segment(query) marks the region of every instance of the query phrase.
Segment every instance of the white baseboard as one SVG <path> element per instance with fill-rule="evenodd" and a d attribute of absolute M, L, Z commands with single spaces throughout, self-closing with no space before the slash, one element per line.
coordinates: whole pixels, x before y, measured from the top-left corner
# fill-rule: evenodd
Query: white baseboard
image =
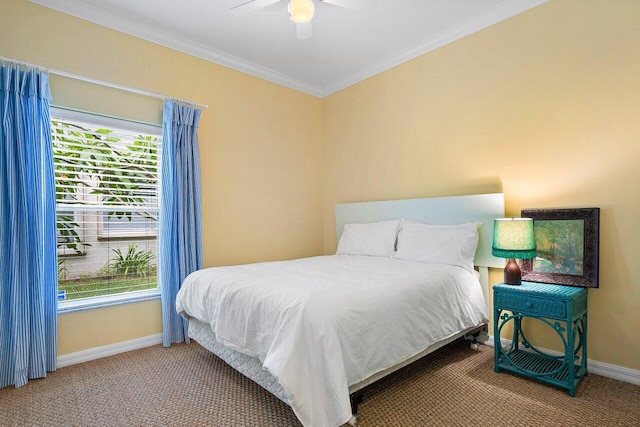
<path fill-rule="evenodd" d="M 156 334 L 139 338 L 117 343 L 88 349 L 73 353 L 62 355 L 57 357 L 57 368 L 60 368 L 97 359 L 139 349 L 155 345 L 162 344 L 162 334 Z"/>
<path fill-rule="evenodd" d="M 640 371 L 601 362 L 590 359 L 587 360 L 587 368 L 588 372 L 632 384 L 636 385 L 640 385 Z M 538 349 L 551 355 L 561 355 L 562 353 L 552 350 L 541 348 Z M 494 337 L 490 336 L 488 340 L 484 344 L 493 347 L 494 345 Z M 501 338 L 501 342 L 503 347 L 507 346 L 511 344 L 511 340 Z"/>
<path fill-rule="evenodd" d="M 640 386 L 640 371 L 596 361 L 589 359 L 588 362 L 588 372 L 610 378 Z"/>
<path fill-rule="evenodd" d="M 162 344 L 162 333 L 152 335 L 118 343 L 89 349 L 73 353 L 62 355 L 57 357 L 57 367 L 60 368 L 101 358 L 139 349 L 155 345 Z M 617 380 L 640 386 L 640 371 L 588 359 L 588 372 Z M 562 353 L 555 351 L 541 348 L 540 350 L 553 355 L 559 355 Z M 484 344 L 494 347 L 494 337 L 489 335 L 489 339 Z M 502 338 L 501 342 L 503 346 L 508 346 L 512 341 Z"/>

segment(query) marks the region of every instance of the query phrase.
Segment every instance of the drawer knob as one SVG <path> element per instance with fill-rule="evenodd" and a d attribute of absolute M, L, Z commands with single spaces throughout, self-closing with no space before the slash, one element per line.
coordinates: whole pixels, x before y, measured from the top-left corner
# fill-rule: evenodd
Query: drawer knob
<path fill-rule="evenodd" d="M 530 301 L 526 301 L 524 305 L 525 305 L 526 308 L 530 308 L 532 307 L 532 303 Z"/>

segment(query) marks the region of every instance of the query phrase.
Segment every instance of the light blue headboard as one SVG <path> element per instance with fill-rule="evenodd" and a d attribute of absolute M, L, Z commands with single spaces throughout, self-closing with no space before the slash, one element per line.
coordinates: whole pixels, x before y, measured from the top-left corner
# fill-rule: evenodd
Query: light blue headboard
<path fill-rule="evenodd" d="M 403 219 L 432 224 L 452 224 L 468 222 L 480 222 L 484 224 L 479 231 L 479 242 L 475 258 L 475 265 L 481 267 L 489 267 L 504 268 L 504 259 L 493 257 L 491 251 L 494 219 L 504 217 L 505 202 L 504 193 L 493 193 L 476 195 L 414 199 L 336 204 L 335 209 L 337 238 L 338 242 L 344 226 L 348 223 L 363 223 L 394 219 Z"/>

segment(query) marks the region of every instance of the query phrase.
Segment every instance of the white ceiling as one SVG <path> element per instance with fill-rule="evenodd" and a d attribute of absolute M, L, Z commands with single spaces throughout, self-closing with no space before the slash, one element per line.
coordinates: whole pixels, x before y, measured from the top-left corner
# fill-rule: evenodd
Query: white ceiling
<path fill-rule="evenodd" d="M 288 17 L 286 0 L 242 16 L 233 16 L 228 12 L 229 0 L 29 0 L 36 3 L 129 34 L 319 97 L 324 97 L 420 55 L 543 3 L 549 0 L 377 0 L 377 5 L 372 11 L 356 11 L 314 1 L 313 36 L 306 40 L 297 40 L 295 24 Z"/>

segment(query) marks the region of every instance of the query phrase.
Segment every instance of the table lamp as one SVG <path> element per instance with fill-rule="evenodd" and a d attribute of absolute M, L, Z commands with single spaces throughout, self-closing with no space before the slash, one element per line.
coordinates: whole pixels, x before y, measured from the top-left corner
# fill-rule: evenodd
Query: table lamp
<path fill-rule="evenodd" d="M 504 283 L 511 285 L 521 285 L 521 272 L 518 264 L 514 259 L 528 259 L 536 257 L 536 245 L 534 233 L 533 222 L 532 218 L 503 218 L 494 220 L 494 227 L 492 253 L 494 256 L 509 259 L 504 270 Z"/>

